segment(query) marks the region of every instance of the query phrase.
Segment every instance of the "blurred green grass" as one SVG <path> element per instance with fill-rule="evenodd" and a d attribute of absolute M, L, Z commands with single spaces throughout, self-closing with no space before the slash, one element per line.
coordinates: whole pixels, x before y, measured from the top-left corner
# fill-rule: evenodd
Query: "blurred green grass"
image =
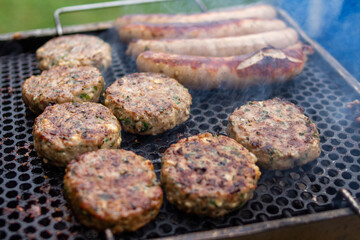
<path fill-rule="evenodd" d="M 53 14 L 55 10 L 61 7 L 110 1 L 92 0 L 78 0 L 74 1 L 66 0 L 0 0 L 0 34 L 5 33 L 46 28 L 51 28 L 55 26 L 53 18 Z M 146 4 L 134 6 L 128 6 L 86 11 L 73 13 L 66 13 L 61 15 L 61 21 L 63 25 L 72 25 L 97 22 L 114 20 L 117 17 L 126 14 L 146 12 L 147 13 L 165 12 L 165 13 L 188 12 L 199 12 L 200 10 L 193 0 L 179 0 L 171 2 Z M 229 6 L 257 2 L 257 0 L 225 0 L 221 1 L 215 0 L 204 0 L 204 2 L 209 9 L 224 6 Z"/>

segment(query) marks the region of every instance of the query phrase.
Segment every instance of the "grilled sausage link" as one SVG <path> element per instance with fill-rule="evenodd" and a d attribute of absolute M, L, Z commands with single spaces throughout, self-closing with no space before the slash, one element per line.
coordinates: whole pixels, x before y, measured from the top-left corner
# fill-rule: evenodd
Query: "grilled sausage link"
<path fill-rule="evenodd" d="M 210 21 L 216 21 L 228 19 L 261 18 L 270 19 L 276 17 L 276 12 L 275 8 L 269 5 L 262 4 L 264 5 L 256 5 L 225 11 L 218 11 L 202 13 L 188 14 L 143 14 L 125 15 L 120 17 L 116 19 L 115 23 L 115 27 L 119 29 L 123 26 L 132 23 L 146 22 L 147 23 L 172 23 L 176 22 L 187 23 L 192 23 Z"/>
<path fill-rule="evenodd" d="M 156 39 L 169 38 L 167 39 L 180 38 L 184 39 L 191 38 L 215 38 L 231 36 L 237 36 L 256 33 L 282 29 L 286 28 L 286 24 L 282 21 L 277 19 L 258 19 L 251 18 L 247 19 L 231 19 L 212 22 L 190 23 L 135 23 L 124 26 L 118 30 L 118 33 L 121 41 L 126 42 L 130 41 L 132 39 Z"/>
<path fill-rule="evenodd" d="M 236 37 L 217 38 L 195 39 L 174 39 L 152 40 L 139 40 L 130 43 L 126 53 L 135 58 L 142 52 L 149 50 L 155 52 L 166 52 L 174 54 L 201 56 L 223 57 L 228 56 L 241 55 L 254 52 L 266 47 L 273 47 L 279 49 L 283 49 L 295 44 L 298 42 L 298 35 L 294 29 L 290 28 L 278 31 L 273 31 L 255 34 Z"/>
<path fill-rule="evenodd" d="M 307 59 L 306 54 L 311 53 L 313 49 L 309 46 L 304 46 L 299 43 L 286 49 L 282 50 L 270 48 L 265 48 L 252 54 L 228 57 L 208 57 L 179 55 L 147 51 L 140 54 L 137 59 L 136 63 L 139 71 L 163 73 L 170 77 L 174 78 L 187 87 L 192 88 L 212 89 L 218 87 L 233 87 L 237 88 L 262 83 L 269 83 L 286 81 L 299 74 L 303 69 Z"/>

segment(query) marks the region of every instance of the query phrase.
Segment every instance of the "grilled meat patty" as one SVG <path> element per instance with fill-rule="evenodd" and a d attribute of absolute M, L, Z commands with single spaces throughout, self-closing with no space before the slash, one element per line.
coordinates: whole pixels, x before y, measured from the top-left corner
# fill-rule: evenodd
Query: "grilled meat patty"
<path fill-rule="evenodd" d="M 123 150 L 104 149 L 82 154 L 68 165 L 64 179 L 64 193 L 70 203 L 72 210 L 79 222 L 89 227 L 99 230 L 110 229 L 115 233 L 125 231 L 134 231 L 146 224 L 156 217 L 162 204 L 163 198 L 163 194 L 155 175 L 151 161 L 139 156 L 132 152 Z"/>
<path fill-rule="evenodd" d="M 102 68 L 107 69 L 111 64 L 111 49 L 110 45 L 99 38 L 95 36 L 75 34 L 77 35 L 70 35 L 57 37 L 50 40 L 36 51 L 36 55 L 39 62 L 39 68 L 43 70 L 49 69 L 54 66 L 62 66 L 66 65 L 71 66 L 93 66 L 100 69 Z"/>
<path fill-rule="evenodd" d="M 186 121 L 189 116 L 192 99 L 187 89 L 175 80 L 162 74 L 152 73 L 134 73 L 117 80 L 105 91 L 105 105 L 110 108 L 120 121 L 124 130 L 131 133 L 146 135 L 154 135 L 159 134 L 173 128 L 177 125 Z"/>
<path fill-rule="evenodd" d="M 119 148 L 121 141 L 121 128 L 119 122 L 109 109 L 100 104 L 88 102 L 82 103 L 69 103 L 57 104 L 52 106 L 48 106 L 43 113 L 36 118 L 33 130 L 34 146 L 39 157 L 43 157 L 44 161 L 56 166 L 65 166 L 79 155 L 83 153 L 96 150 L 102 148 Z"/>
<path fill-rule="evenodd" d="M 308 117 L 304 115 L 301 109 L 290 102 L 277 98 L 264 101 L 251 101 L 237 109 L 233 113 L 229 118 L 227 133 L 229 137 L 233 138 L 244 146 L 258 158 L 258 164 L 262 167 L 270 169 L 287 169 L 292 168 L 297 165 L 303 165 L 313 160 L 319 156 L 321 152 L 319 134 L 315 125 Z"/>
<path fill-rule="evenodd" d="M 215 217 L 223 215 L 235 209 L 242 207 L 248 200 L 252 198 L 254 190 L 261 173 L 255 163 L 257 158 L 245 148 L 229 137 L 223 136 L 214 136 L 209 133 L 202 134 L 183 139 L 177 143 L 170 146 L 165 152 L 162 159 L 161 181 L 168 200 L 182 210 L 191 213 L 207 215 L 211 217 Z"/>
<path fill-rule="evenodd" d="M 22 90 L 22 98 L 26 105 L 35 113 L 39 114 L 44 110 L 46 106 L 57 103 L 74 102 L 83 102 L 87 101 L 92 102 L 98 102 L 105 85 L 104 80 L 100 72 L 97 68 L 90 66 L 79 66 L 75 67 L 61 66 L 56 66 L 47 71 L 43 71 L 40 76 L 32 76 L 23 83 Z"/>

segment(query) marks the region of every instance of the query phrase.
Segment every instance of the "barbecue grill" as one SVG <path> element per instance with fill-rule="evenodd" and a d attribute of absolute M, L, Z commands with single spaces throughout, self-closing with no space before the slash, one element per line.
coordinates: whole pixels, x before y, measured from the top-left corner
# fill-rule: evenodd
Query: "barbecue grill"
<path fill-rule="evenodd" d="M 318 127 L 320 134 L 322 154 L 316 160 L 303 166 L 284 171 L 263 171 L 253 198 L 243 208 L 219 218 L 214 219 L 182 213 L 165 200 L 160 212 L 156 219 L 135 232 L 114 235 L 115 239 L 139 239 L 163 237 L 175 237 L 181 239 L 222 239 L 226 238 L 257 239 L 278 239 L 291 237 L 295 239 L 305 239 L 310 236 L 332 239 L 338 238 L 343 239 L 360 236 L 360 218 L 355 215 L 350 207 L 356 207 L 356 201 L 351 204 L 340 193 L 347 190 L 355 198 L 360 199 L 360 126 L 354 122 L 354 115 L 346 108 L 347 103 L 360 97 L 360 84 L 334 59 L 320 46 L 309 38 L 283 10 L 278 9 L 279 17 L 298 31 L 303 42 L 312 45 L 315 49 L 315 54 L 310 57 L 303 72 L 290 82 L 265 86 L 260 85 L 238 90 L 223 89 L 207 90 L 190 90 L 193 100 L 190 119 L 185 123 L 158 136 L 141 136 L 124 133 L 121 148 L 132 151 L 152 161 L 158 178 L 161 166 L 161 154 L 172 144 L 182 138 L 205 132 L 225 134 L 228 118 L 234 109 L 251 100 L 265 100 L 269 98 L 278 97 L 288 100 L 304 108 L 306 114 Z M 62 188 L 63 169 L 46 165 L 38 158 L 33 146 L 32 127 L 36 116 L 26 108 L 21 98 L 21 86 L 24 80 L 31 76 L 40 74 L 35 55 L 35 50 L 56 34 L 54 28 L 20 33 L 16 35 L 8 34 L 0 36 L 0 102 L 0 239 L 107 239 L 105 234 L 82 226 L 76 221 L 63 197 Z M 137 71 L 135 61 L 125 55 L 126 46 L 119 41 L 116 32 L 108 22 L 64 28 L 65 33 L 83 32 L 98 36 L 112 45 L 112 66 L 103 73 L 107 88 L 115 79 Z"/>

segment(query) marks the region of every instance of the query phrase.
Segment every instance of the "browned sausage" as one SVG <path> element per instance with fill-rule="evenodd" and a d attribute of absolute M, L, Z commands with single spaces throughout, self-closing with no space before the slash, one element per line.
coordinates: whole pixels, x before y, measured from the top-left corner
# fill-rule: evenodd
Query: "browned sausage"
<path fill-rule="evenodd" d="M 190 23 L 162 23 L 158 24 L 154 23 L 135 23 L 124 26 L 118 30 L 119 37 L 121 41 L 126 42 L 130 41 L 132 39 L 156 39 L 169 38 L 167 39 L 180 38 L 184 39 L 191 38 L 215 38 L 231 36 L 237 36 L 256 33 L 282 29 L 286 28 L 286 24 L 282 21 L 277 19 L 257 19 L 251 18 L 249 19 L 231 19 L 212 22 Z"/>
<path fill-rule="evenodd" d="M 228 19 L 251 18 L 265 18 L 267 19 L 276 17 L 276 12 L 275 8 L 269 5 L 263 5 L 256 5 L 225 11 L 216 11 L 203 13 L 187 14 L 143 14 L 125 15 L 116 19 L 115 24 L 116 28 L 119 29 L 123 26 L 132 23 L 146 22 L 147 23 L 172 23 L 176 22 L 187 23 L 192 23 L 210 21 L 215 21 Z"/>
<path fill-rule="evenodd" d="M 126 53 L 135 58 L 142 52 L 149 50 L 156 52 L 166 52 L 176 54 L 200 56 L 206 56 L 221 57 L 248 54 L 260 50 L 266 47 L 273 47 L 279 49 L 283 49 L 295 44 L 298 42 L 298 35 L 294 29 L 290 28 L 286 28 L 285 30 L 273 31 L 249 35 L 235 37 L 217 38 L 195 39 L 174 39 L 152 40 L 138 40 L 130 43 Z"/>
<path fill-rule="evenodd" d="M 283 50 L 270 48 L 266 48 L 251 54 L 228 57 L 206 57 L 179 55 L 147 51 L 140 54 L 137 59 L 136 63 L 139 71 L 163 73 L 170 77 L 174 78 L 184 85 L 190 88 L 195 88 L 212 89 L 220 86 L 229 87 L 242 87 L 262 83 L 282 82 L 292 78 L 297 75 L 303 70 L 306 60 L 306 54 L 311 53 L 312 49 L 310 46 L 304 46 L 300 43 Z"/>

